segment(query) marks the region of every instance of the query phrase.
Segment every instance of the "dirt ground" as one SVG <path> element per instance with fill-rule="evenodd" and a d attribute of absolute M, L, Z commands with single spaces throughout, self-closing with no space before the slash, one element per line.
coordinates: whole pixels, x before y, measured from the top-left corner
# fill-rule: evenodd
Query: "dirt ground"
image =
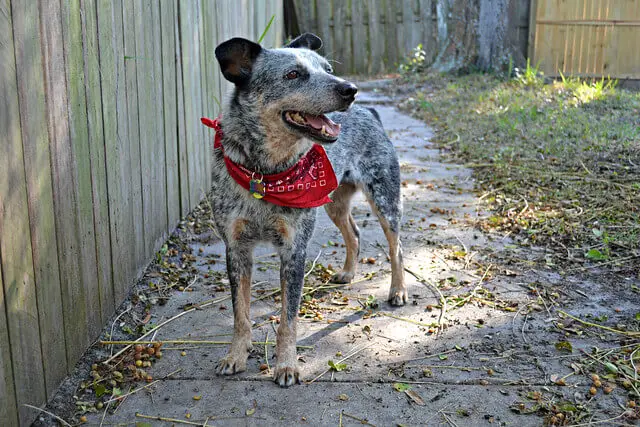
<path fill-rule="evenodd" d="M 232 330 L 232 309 L 224 267 L 223 245 L 210 229 L 210 214 L 205 203 L 183 222 L 101 335 L 101 340 L 132 340 L 147 332 L 141 342 L 161 342 L 162 357 L 142 356 L 152 344 L 143 344 L 142 354 L 131 347 L 118 355 L 125 345 L 95 345 L 87 353 L 47 409 L 70 422 L 91 425 L 332 425 L 403 425 L 635 425 L 640 415 L 636 405 L 640 384 L 636 367 L 640 362 L 640 281 L 637 275 L 619 276 L 600 266 L 567 270 L 542 262 L 546 249 L 520 246 L 507 235 L 485 234 L 475 226 L 477 220 L 491 213 L 484 210 L 470 169 L 443 160 L 431 143 L 432 129 L 395 109 L 398 100 L 382 94 L 379 89 L 391 81 L 363 83 L 359 102 L 376 107 L 399 155 L 403 174 L 404 217 L 401 235 L 410 297 L 407 306 L 395 309 L 386 302 L 391 270 L 385 254 L 386 244 L 381 228 L 362 196 L 355 202 L 354 217 L 361 230 L 361 264 L 352 285 L 332 285 L 326 281 L 344 258 L 342 238 L 322 209 L 309 252 L 308 273 L 299 322 L 299 358 L 304 384 L 281 390 L 271 381 L 269 371 L 273 364 L 275 329 L 279 314 L 279 264 L 271 247 L 260 247 L 255 254 L 252 312 L 254 347 L 246 372 L 232 377 L 216 377 L 215 362 L 225 354 Z M 54 419 L 43 416 L 35 425 L 55 425 Z M 135 367 L 135 358 L 140 358 L 142 367 Z"/>

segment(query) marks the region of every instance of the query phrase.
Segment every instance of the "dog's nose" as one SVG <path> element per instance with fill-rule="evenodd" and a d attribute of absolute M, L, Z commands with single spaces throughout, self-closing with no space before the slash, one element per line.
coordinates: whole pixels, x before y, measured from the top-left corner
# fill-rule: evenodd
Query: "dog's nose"
<path fill-rule="evenodd" d="M 358 90 L 358 88 L 353 84 L 349 82 L 345 82 L 341 83 L 337 86 L 337 90 L 341 97 L 346 98 L 353 98 L 356 94 Z"/>

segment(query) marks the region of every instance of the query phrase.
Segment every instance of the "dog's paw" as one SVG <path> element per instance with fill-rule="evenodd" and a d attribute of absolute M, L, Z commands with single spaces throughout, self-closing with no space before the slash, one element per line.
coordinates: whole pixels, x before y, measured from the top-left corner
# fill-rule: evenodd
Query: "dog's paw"
<path fill-rule="evenodd" d="M 285 364 L 278 364 L 274 370 L 273 378 L 276 383 L 281 387 L 285 388 L 291 386 L 295 384 L 300 384 L 300 373 L 297 367 L 295 367 Z"/>
<path fill-rule="evenodd" d="M 344 271 L 340 271 L 332 276 L 330 280 L 331 283 L 340 284 L 346 284 L 351 283 L 354 277 L 354 273 L 352 272 Z"/>
<path fill-rule="evenodd" d="M 389 303 L 393 306 L 402 306 L 406 304 L 408 300 L 408 293 L 406 288 L 396 289 L 392 288 L 389 295 L 388 299 Z"/>
<path fill-rule="evenodd" d="M 228 354 L 218 362 L 216 369 L 216 375 L 231 375 L 237 373 L 242 372 L 246 370 L 247 360 L 247 356 L 237 356 L 232 354 Z"/>

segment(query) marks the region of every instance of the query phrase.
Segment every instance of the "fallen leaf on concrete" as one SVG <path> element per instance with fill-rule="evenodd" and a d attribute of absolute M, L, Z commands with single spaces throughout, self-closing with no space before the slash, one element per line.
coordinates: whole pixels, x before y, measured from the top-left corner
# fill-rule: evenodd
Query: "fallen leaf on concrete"
<path fill-rule="evenodd" d="M 425 406 L 425 403 L 418 393 L 412 390 L 405 390 L 405 394 L 411 399 L 411 401 L 420 406 Z"/>

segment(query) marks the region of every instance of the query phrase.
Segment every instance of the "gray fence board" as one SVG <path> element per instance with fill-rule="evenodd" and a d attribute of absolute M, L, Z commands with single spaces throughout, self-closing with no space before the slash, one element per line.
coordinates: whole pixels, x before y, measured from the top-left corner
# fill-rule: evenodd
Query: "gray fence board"
<path fill-rule="evenodd" d="M 200 116 L 216 117 L 220 109 L 218 103 L 232 86 L 222 79 L 213 52 L 218 42 L 234 36 L 257 39 L 274 13 L 276 21 L 263 42 L 266 47 L 281 45 L 283 12 L 280 0 L 205 1 L 177 0 L 74 0 L 37 3 L 0 0 L 0 139 L 4 143 L 0 164 L 0 415 L 3 425 L 29 424 L 37 413 L 22 404 L 43 405 L 70 371 L 127 294 L 128 289 L 182 216 L 194 208 L 210 184 L 212 131 L 199 124 Z"/>
<path fill-rule="evenodd" d="M 93 211 L 97 275 L 98 279 L 96 283 L 99 291 L 100 312 L 102 323 L 110 316 L 114 309 L 114 295 L 112 275 L 109 218 L 109 201 L 107 191 L 107 182 L 104 141 L 102 101 L 98 41 L 97 11 L 96 0 L 84 0 L 82 5 L 84 52 L 87 110 L 91 172 L 91 178 L 93 202 Z"/>
<path fill-rule="evenodd" d="M 176 0 L 160 1 L 160 15 L 161 21 L 160 25 L 161 43 L 163 95 L 163 112 L 166 181 L 167 207 L 167 220 L 169 228 L 176 225 L 180 217 L 180 187 L 178 171 L 178 141 L 176 67 L 176 46 L 174 22 L 176 10 Z"/>
<path fill-rule="evenodd" d="M 30 110 L 34 106 L 24 107 L 19 105 L 19 91 L 25 87 L 17 87 L 16 58 L 25 63 L 34 53 L 35 46 L 26 40 L 27 34 L 37 16 L 27 15 L 20 7 L 11 11 L 8 3 L 3 1 L 0 11 L 0 52 L 4 58 L 0 70 L 0 109 L 3 113 L 0 119 L 0 139 L 3 145 L 3 154 L 0 158 L 0 250 L 1 269 L 9 338 L 15 392 L 18 402 L 38 405 L 46 400 L 45 386 L 40 341 L 36 299 L 30 232 L 26 179 L 25 175 L 19 106 Z M 29 409 L 19 405 L 18 410 L 21 424 L 28 421 Z M 14 29 L 17 35 L 15 41 L 12 34 Z"/>
<path fill-rule="evenodd" d="M 77 335 L 78 344 L 73 347 L 71 357 L 77 359 L 100 329 L 100 324 L 96 321 L 95 316 L 100 316 L 100 308 L 96 259 L 96 247 L 93 217 L 93 199 L 91 177 L 91 163 L 89 145 L 89 135 L 85 87 L 83 40 L 81 16 L 81 6 L 78 0 L 62 2 L 63 39 L 65 48 L 65 57 L 68 97 L 68 107 L 71 150 L 74 159 L 69 165 L 71 169 L 65 172 L 74 175 L 75 206 L 73 211 L 64 213 L 65 216 L 74 212 L 77 218 L 79 245 L 74 248 L 79 261 L 81 280 L 75 283 L 66 283 L 69 296 L 65 300 L 78 302 L 75 306 L 65 308 L 65 318 L 68 318 L 72 335 Z"/>
<path fill-rule="evenodd" d="M 13 372 L 11 362 L 11 352 L 6 314 L 6 306 L 4 296 L 2 274 L 2 265 L 0 262 L 0 418 L 9 425 L 17 425 L 18 421 Z M 4 5 L 0 5 L 0 12 L 3 12 Z M 2 49 L 0 46 L 0 53 Z M 0 28 L 3 28 L 1 24 Z"/>
<path fill-rule="evenodd" d="M 46 103 L 44 91 L 39 9 L 20 2 L 13 5 L 16 68 L 22 71 L 17 74 L 17 80 L 20 110 L 20 122 L 27 184 L 29 217 L 39 323 L 42 352 L 48 354 L 43 360 L 47 396 L 50 396 L 66 373 L 65 336 L 59 337 L 59 327 L 63 322 L 59 269 L 57 254 L 50 158 L 49 141 L 46 119 Z"/>

